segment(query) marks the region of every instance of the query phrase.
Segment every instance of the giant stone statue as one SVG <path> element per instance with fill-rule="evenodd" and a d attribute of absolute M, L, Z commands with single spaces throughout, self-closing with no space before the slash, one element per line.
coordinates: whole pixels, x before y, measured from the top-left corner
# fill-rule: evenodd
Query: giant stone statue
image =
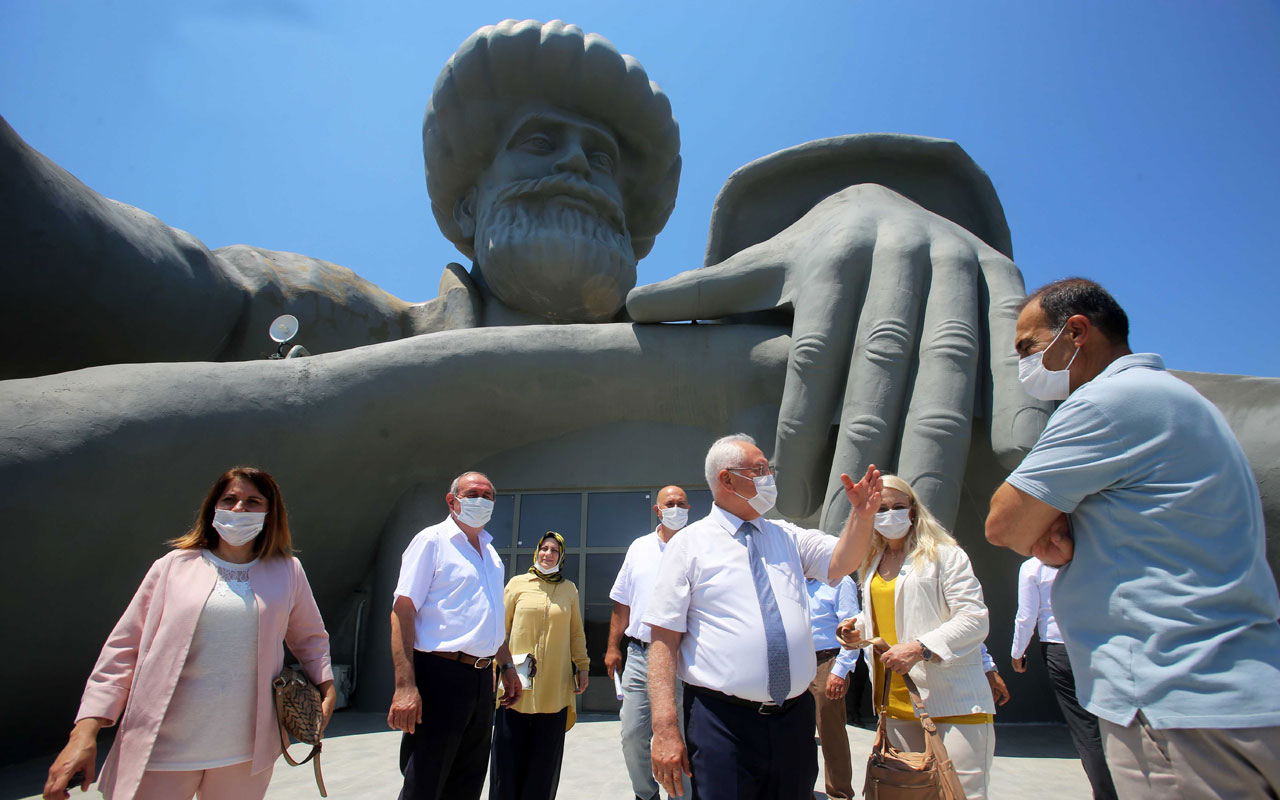
<path fill-rule="evenodd" d="M 679 133 L 668 100 L 634 59 L 573 25 L 508 21 L 475 32 L 444 66 L 427 109 L 423 137 L 431 209 L 441 230 L 473 264 L 446 266 L 436 300 L 407 304 L 327 261 L 239 245 L 210 252 L 196 239 L 137 209 L 100 197 L 29 146 L 0 121 L 0 250 L 5 283 L 0 322 L 10 346 L 0 365 L 0 511 L 14 568 L 0 591 L 21 656 L 0 665 L 5 742 L 21 751 L 48 745 L 70 722 L 81 680 L 145 567 L 184 524 L 200 488 L 229 464 L 252 463 L 274 472 L 287 492 L 297 545 L 334 638 L 335 656 L 360 648 L 359 706 L 385 709 L 391 686 L 385 622 L 400 552 L 410 536 L 443 513 L 443 482 L 466 467 L 484 469 L 502 490 L 698 484 L 707 442 L 738 429 L 775 443 L 782 514 L 834 529 L 847 513 L 837 478 L 875 463 L 908 478 L 972 553 L 997 618 L 1011 619 L 1016 559 L 984 545 L 981 524 L 989 494 L 1035 439 L 1051 409 L 1021 393 L 1012 343 L 1017 304 L 1025 293 L 1002 209 L 988 178 L 954 142 L 901 135 L 856 135 L 807 143 L 753 162 L 729 177 L 713 212 L 705 267 L 635 289 L 636 269 L 674 208 L 680 168 Z M 1226 412 L 1254 463 L 1273 531 L 1280 489 L 1274 410 L 1280 405 L 1280 381 L 1230 376 L 1185 375 Z M 287 311 L 302 320 L 312 358 L 267 362 L 264 334 L 271 319 Z"/>

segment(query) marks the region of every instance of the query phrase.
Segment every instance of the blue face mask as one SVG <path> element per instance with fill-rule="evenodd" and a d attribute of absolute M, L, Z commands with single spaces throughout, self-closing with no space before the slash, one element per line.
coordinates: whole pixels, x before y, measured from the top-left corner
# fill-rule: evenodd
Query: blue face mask
<path fill-rule="evenodd" d="M 1070 394 L 1070 378 L 1069 369 L 1080 349 L 1076 349 L 1066 367 L 1060 370 L 1049 370 L 1042 364 L 1043 356 L 1061 336 L 1065 328 L 1065 324 L 1047 347 L 1040 351 L 1019 360 L 1019 380 L 1026 393 L 1036 399 L 1046 401 L 1056 401 L 1065 400 Z"/>

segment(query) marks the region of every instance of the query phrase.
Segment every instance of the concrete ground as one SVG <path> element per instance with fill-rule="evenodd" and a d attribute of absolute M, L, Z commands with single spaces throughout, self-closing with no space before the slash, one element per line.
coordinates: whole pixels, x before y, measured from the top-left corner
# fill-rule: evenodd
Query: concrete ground
<path fill-rule="evenodd" d="M 1090 787 L 1063 725 L 1010 724 L 997 726 L 997 741 L 990 796 L 993 800 L 1046 796 L 1061 800 L 1092 797 Z M 325 743 L 322 769 L 330 798 L 395 798 L 399 790 L 398 751 L 400 734 L 386 729 L 384 714 L 343 711 L 334 716 Z M 621 754 L 617 715 L 584 714 L 567 737 L 558 800 L 628 800 L 633 797 Z M 0 800 L 38 799 L 52 754 L 46 758 L 0 768 Z M 311 766 L 291 767 L 282 759 L 277 762 L 267 797 L 271 800 L 311 800 L 318 797 Z M 854 765 L 854 786 L 860 793 L 866 754 L 870 751 L 875 731 L 850 726 L 848 730 Z M 85 794 L 76 790 L 72 797 L 98 800 L 101 796 L 95 789 Z M 826 800 L 820 776 L 815 796 Z M 307 749 L 295 743 L 293 753 L 304 754 Z"/>

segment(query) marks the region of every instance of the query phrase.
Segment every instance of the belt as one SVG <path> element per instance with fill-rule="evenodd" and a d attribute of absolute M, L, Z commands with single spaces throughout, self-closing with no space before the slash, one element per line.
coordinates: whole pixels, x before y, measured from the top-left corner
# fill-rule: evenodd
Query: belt
<path fill-rule="evenodd" d="M 633 644 L 637 646 L 644 651 L 648 650 L 650 646 L 650 642 L 645 642 L 636 638 L 631 637 L 627 637 L 629 644 Z"/>
<path fill-rule="evenodd" d="M 816 660 L 820 663 L 830 658 L 837 656 L 840 652 L 840 648 L 832 648 L 816 651 Z"/>
<path fill-rule="evenodd" d="M 427 654 L 452 661 L 456 661 L 479 670 L 489 668 L 497 656 L 478 657 L 462 652 L 440 651 L 432 651 Z"/>
<path fill-rule="evenodd" d="M 751 709 L 762 715 L 770 716 L 780 714 L 788 710 L 806 696 L 807 692 L 788 699 L 780 705 L 772 702 L 763 703 L 749 700 L 717 691 L 709 688 L 687 683 L 684 683 L 685 689 L 695 694 L 713 698 L 726 703 Z"/>

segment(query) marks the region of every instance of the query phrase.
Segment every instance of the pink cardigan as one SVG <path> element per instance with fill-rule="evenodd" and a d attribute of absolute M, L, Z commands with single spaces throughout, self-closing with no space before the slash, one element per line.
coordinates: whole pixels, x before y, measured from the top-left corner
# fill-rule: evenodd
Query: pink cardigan
<path fill-rule="evenodd" d="M 121 723 L 119 733 L 97 780 L 105 797 L 131 798 L 138 787 L 191 644 L 196 624 L 216 581 L 216 569 L 196 551 L 175 549 L 155 562 L 107 640 L 87 684 L 76 719 L 98 717 Z M 301 564 L 296 558 L 262 559 L 250 569 L 249 581 L 258 606 L 257 691 L 252 773 L 257 773 L 271 766 L 280 753 L 281 747 L 270 683 L 283 667 L 283 639 L 314 683 L 332 680 L 328 636 Z"/>

